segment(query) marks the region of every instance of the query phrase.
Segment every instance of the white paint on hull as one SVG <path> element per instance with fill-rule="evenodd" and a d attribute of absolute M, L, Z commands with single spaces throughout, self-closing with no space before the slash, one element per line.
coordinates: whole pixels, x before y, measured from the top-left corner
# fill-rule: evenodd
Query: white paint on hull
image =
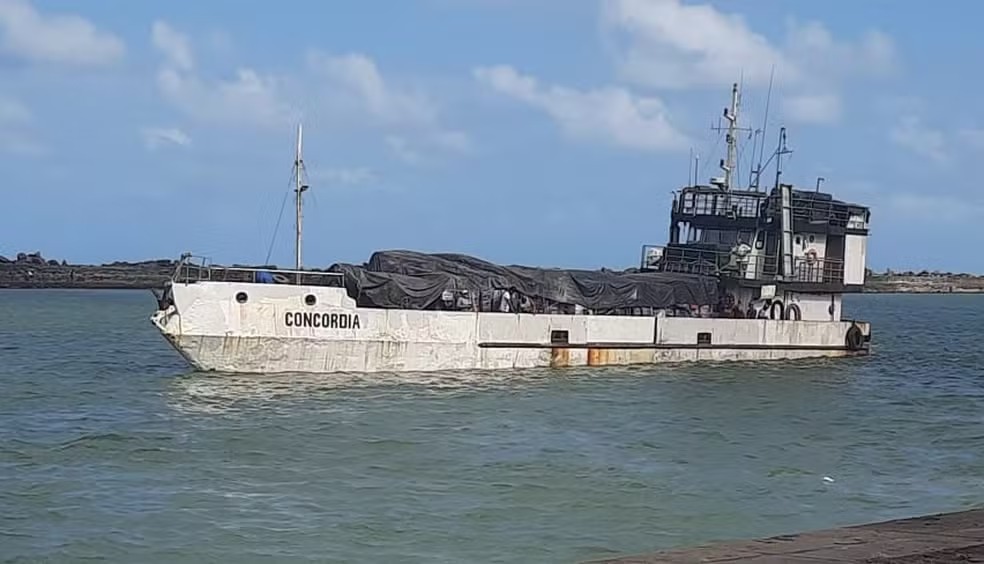
<path fill-rule="evenodd" d="M 558 366 L 551 361 L 554 356 L 552 348 L 480 348 L 476 346 L 448 344 L 347 341 L 330 341 L 311 339 L 275 339 L 259 337 L 230 337 L 186 336 L 175 339 L 174 344 L 197 370 L 236 373 L 325 373 L 348 372 L 418 372 L 464 370 L 494 370 Z M 598 347 L 605 354 L 597 366 L 607 366 L 705 361 L 756 361 L 849 356 L 853 354 L 846 350 L 826 349 L 707 349 L 685 348 L 651 349 L 613 349 Z M 591 366 L 588 349 L 566 349 L 567 354 L 561 367 Z"/>
<path fill-rule="evenodd" d="M 174 305 L 151 318 L 172 345 L 198 370 L 240 373 L 424 372 L 450 370 L 527 368 L 557 366 L 618 365 L 700 361 L 769 360 L 840 356 L 866 353 L 846 349 L 845 338 L 851 322 L 807 320 L 725 319 L 488 313 L 373 309 L 357 308 L 342 288 L 263 284 L 200 282 L 171 286 Z M 359 317 L 359 326 L 299 326 L 287 320 L 306 313 L 321 320 Z M 567 344 L 550 344 L 554 332 L 566 332 Z M 710 333 L 710 345 L 698 346 L 698 334 Z M 870 334 L 867 323 L 859 323 L 863 335 Z M 248 294 L 244 304 L 235 298 L 241 292 Z M 304 299 L 313 294 L 316 304 L 308 305 Z"/>

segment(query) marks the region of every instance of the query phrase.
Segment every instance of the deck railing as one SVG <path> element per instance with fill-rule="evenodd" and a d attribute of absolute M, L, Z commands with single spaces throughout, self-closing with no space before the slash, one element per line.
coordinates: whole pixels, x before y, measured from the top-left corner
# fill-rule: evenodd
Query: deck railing
<path fill-rule="evenodd" d="M 770 282 L 782 280 L 796 282 L 824 284 L 829 283 L 841 283 L 843 279 L 844 265 L 843 260 L 826 258 L 811 259 L 804 257 L 793 257 L 793 273 L 784 277 L 780 276 L 781 270 L 781 258 L 758 251 L 752 251 L 743 257 L 729 251 L 685 246 L 669 246 L 663 249 L 658 268 L 665 272 L 675 272 L 718 276 L 741 279 L 766 281 Z"/>
<path fill-rule="evenodd" d="M 674 196 L 673 205 L 673 213 L 685 216 L 713 216 L 737 219 L 753 219 L 765 216 L 778 217 L 781 211 L 781 199 L 779 193 L 751 192 L 731 192 L 712 190 L 688 190 Z M 798 191 L 794 191 L 791 203 L 791 212 L 794 220 L 852 228 L 864 228 L 866 220 L 852 222 L 852 217 L 863 213 L 855 206 L 838 201 Z"/>
<path fill-rule="evenodd" d="M 694 216 L 714 216 L 738 218 L 755 218 L 759 216 L 761 203 L 765 198 L 766 194 L 741 194 L 722 192 L 687 192 L 675 198 L 674 206 L 676 213 Z"/>
<path fill-rule="evenodd" d="M 793 275 L 787 279 L 798 282 L 819 283 L 839 283 L 843 282 L 844 266 L 843 260 L 825 258 L 809 259 L 802 257 L 794 257 L 793 264 Z"/>
<path fill-rule="evenodd" d="M 172 278 L 173 283 L 190 283 L 208 281 L 218 282 L 263 283 L 297 285 L 339 287 L 343 286 L 343 277 L 340 273 L 305 270 L 300 271 L 274 268 L 263 268 L 232 266 L 233 267 L 212 265 L 208 258 L 184 255 L 180 261 Z"/>

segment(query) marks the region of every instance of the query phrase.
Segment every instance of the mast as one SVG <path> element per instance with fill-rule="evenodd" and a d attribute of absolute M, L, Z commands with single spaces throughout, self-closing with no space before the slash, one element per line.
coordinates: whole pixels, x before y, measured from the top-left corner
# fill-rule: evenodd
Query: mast
<path fill-rule="evenodd" d="M 736 177 L 737 159 L 737 146 L 738 140 L 737 135 L 739 131 L 752 131 L 747 128 L 743 129 L 739 127 L 738 121 L 740 105 L 739 83 L 733 83 L 731 104 L 729 108 L 724 109 L 723 116 L 728 122 L 727 127 L 711 127 L 716 131 L 726 130 L 727 154 L 725 159 L 721 159 L 719 166 L 724 172 L 724 177 L 721 186 L 723 190 L 728 191 L 733 190 Z"/>
<path fill-rule="evenodd" d="M 737 158 L 737 135 L 736 137 L 739 106 L 739 100 L 738 83 L 733 83 L 731 106 L 730 111 L 726 109 L 724 116 L 728 121 L 728 130 L 726 139 L 727 143 L 727 160 L 721 167 L 725 173 L 724 189 L 729 191 L 733 188 L 732 184 Z"/>
<path fill-rule="evenodd" d="M 791 214 L 792 198 L 792 185 L 781 183 L 781 160 L 783 155 L 791 153 L 786 144 L 786 127 L 780 127 L 779 144 L 775 154 L 776 158 L 776 189 L 779 193 L 781 208 L 780 224 L 781 232 L 781 251 L 782 255 L 781 272 L 783 279 L 790 280 L 794 274 L 794 266 L 792 244 L 792 218 Z"/>
<path fill-rule="evenodd" d="M 302 184 L 302 170 L 303 166 L 302 149 L 302 125 L 298 123 L 297 138 L 297 146 L 294 166 L 295 172 L 295 190 L 296 218 L 295 223 L 296 227 L 295 238 L 295 270 L 300 271 L 302 267 L 302 254 L 301 250 L 302 238 L 302 193 L 308 189 L 308 186 Z M 299 284 L 301 275 L 299 271 L 297 276 Z"/>

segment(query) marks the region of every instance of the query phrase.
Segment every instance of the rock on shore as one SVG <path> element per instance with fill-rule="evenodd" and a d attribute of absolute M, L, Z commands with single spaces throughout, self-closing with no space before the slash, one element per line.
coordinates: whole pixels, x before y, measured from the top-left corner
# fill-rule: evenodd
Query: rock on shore
<path fill-rule="evenodd" d="M 952 273 L 928 272 L 924 271 L 919 273 L 909 272 L 896 273 L 892 272 L 882 273 L 869 273 L 866 280 L 865 287 L 865 293 L 915 293 L 919 294 L 934 293 L 979 293 L 984 292 L 984 276 L 980 276 L 962 273 Z"/>
<path fill-rule="evenodd" d="M 19 253 L 13 260 L 0 255 L 0 288 L 91 288 L 120 289 L 144 289 L 159 288 L 173 273 L 176 267 L 176 260 L 156 260 L 137 262 L 117 262 L 100 265 L 71 265 L 64 261 L 47 260 L 38 253 L 34 253 Z"/>

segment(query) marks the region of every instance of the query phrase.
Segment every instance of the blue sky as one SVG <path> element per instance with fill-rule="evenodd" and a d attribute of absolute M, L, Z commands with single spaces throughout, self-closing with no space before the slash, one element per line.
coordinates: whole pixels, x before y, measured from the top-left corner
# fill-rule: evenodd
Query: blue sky
<path fill-rule="evenodd" d="M 173 3 L 49 0 L 0 0 L 0 255 L 39 250 L 47 256 L 79 263 L 173 257 L 187 250 L 225 262 L 260 262 L 266 257 L 289 180 L 296 122 L 303 119 L 310 190 L 305 213 L 305 264 L 364 261 L 377 248 L 464 252 L 503 262 L 586 267 L 636 265 L 642 244 L 666 242 L 670 192 L 686 182 L 690 149 L 701 155 L 703 181 L 713 175 L 723 146 L 710 127 L 728 101 L 731 82 L 743 77 L 745 126 L 761 128 L 770 69 L 777 69 L 765 146 L 774 149 L 778 127 L 785 124 L 793 152 L 783 177 L 807 188 L 823 175 L 825 190 L 873 207 L 870 267 L 923 268 L 984 272 L 984 256 L 958 243 L 984 239 L 984 198 L 974 166 L 984 157 L 984 108 L 977 100 L 983 82 L 972 63 L 984 55 L 976 27 L 984 5 L 969 1 L 943 4 L 832 0 L 826 2 L 635 0 L 542 0 L 294 1 L 285 6 L 228 0 Z M 290 202 L 273 245 L 273 262 L 292 263 Z M 741 166 L 747 181 L 750 145 Z"/>

